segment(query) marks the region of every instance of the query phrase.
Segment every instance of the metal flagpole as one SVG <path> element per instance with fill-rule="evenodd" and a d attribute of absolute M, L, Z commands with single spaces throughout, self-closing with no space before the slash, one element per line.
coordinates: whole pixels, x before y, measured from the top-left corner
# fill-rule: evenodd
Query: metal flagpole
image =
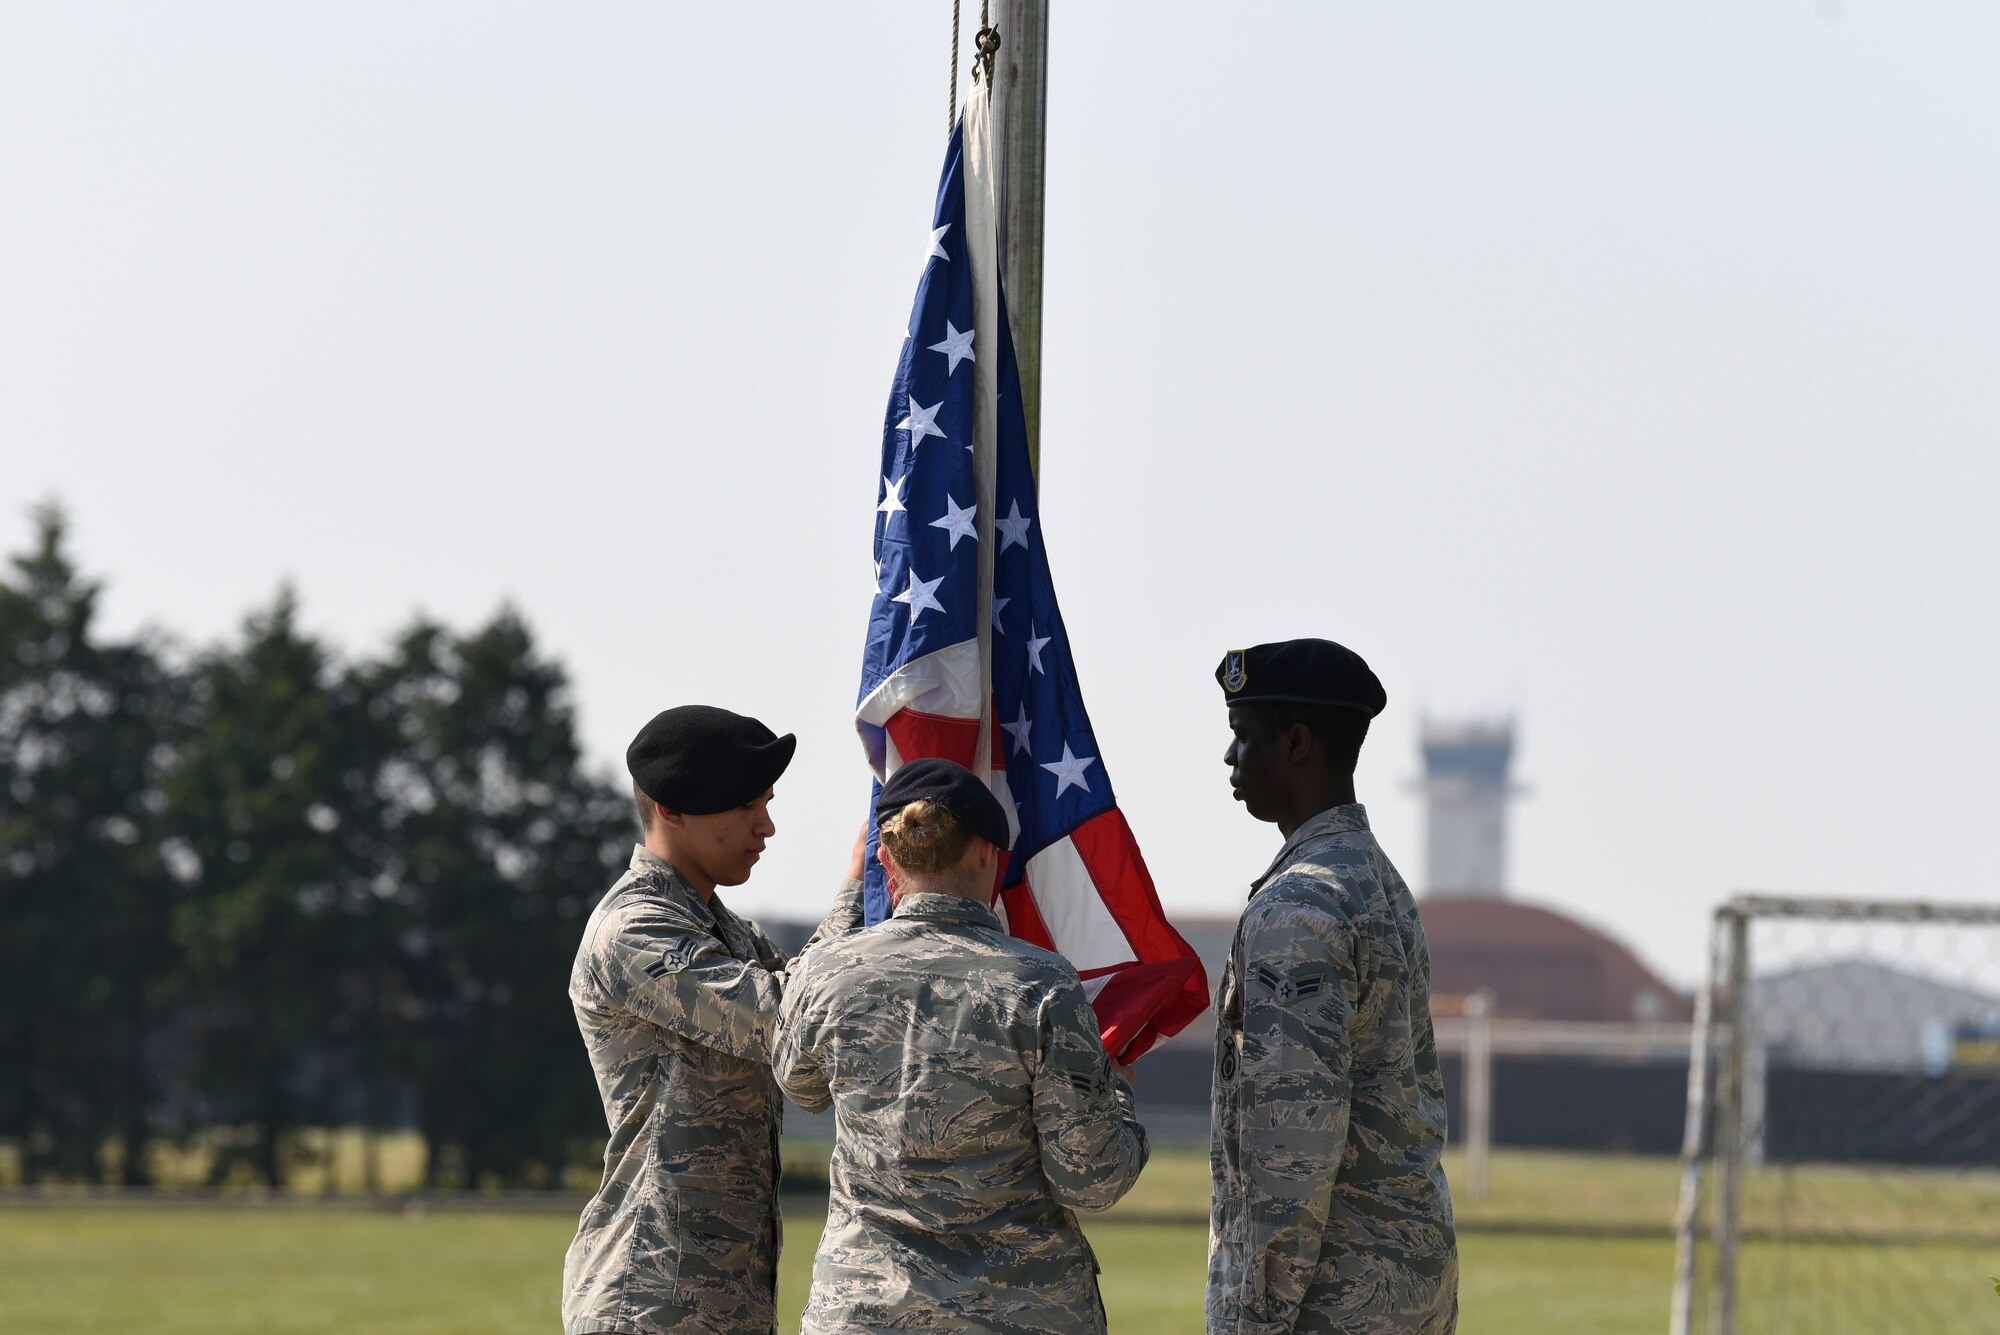
<path fill-rule="evenodd" d="M 979 74 L 987 78 L 1000 182 L 998 206 L 1001 264 L 1019 375 L 1031 464 L 1039 478 L 1039 431 L 1046 127 L 1047 0 L 988 0 L 982 7 L 982 27 L 976 42 Z"/>

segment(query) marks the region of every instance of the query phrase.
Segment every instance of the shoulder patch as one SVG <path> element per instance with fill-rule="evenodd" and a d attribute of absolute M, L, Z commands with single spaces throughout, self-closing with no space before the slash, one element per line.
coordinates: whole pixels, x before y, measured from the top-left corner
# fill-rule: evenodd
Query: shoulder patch
<path fill-rule="evenodd" d="M 1110 1086 L 1110 1075 L 1108 1069 L 1101 1068 L 1091 1073 L 1069 1071 L 1067 1078 L 1076 1091 L 1088 1097 L 1100 1097 L 1109 1092 Z"/>
<path fill-rule="evenodd" d="M 1280 973 L 1269 966 L 1259 965 L 1256 971 L 1257 980 L 1278 1004 L 1289 1007 L 1300 1001 L 1319 996 L 1326 986 L 1326 970 L 1317 967 L 1298 970 L 1289 976 Z"/>
<path fill-rule="evenodd" d="M 645 966 L 644 971 L 648 976 L 657 979 L 686 968 L 696 954 L 696 944 L 690 939 L 683 937 L 677 939 L 665 948 L 657 959 Z"/>

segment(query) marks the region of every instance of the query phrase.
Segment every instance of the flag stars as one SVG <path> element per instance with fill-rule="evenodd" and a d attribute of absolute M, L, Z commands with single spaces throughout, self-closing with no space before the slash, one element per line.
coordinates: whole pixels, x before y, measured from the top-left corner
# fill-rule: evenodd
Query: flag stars
<path fill-rule="evenodd" d="M 926 436 L 944 437 L 942 430 L 935 425 L 936 415 L 943 405 L 943 400 L 927 408 L 920 406 L 914 395 L 908 397 L 908 412 L 905 418 L 897 424 L 897 429 L 909 430 L 912 450 L 920 446 Z"/>
<path fill-rule="evenodd" d="M 1013 739 L 1012 751 L 1032 753 L 1031 744 L 1031 734 L 1032 724 L 1026 713 L 1025 702 L 1020 705 L 1016 722 L 1010 723 L 1000 723 L 1001 728 Z"/>
<path fill-rule="evenodd" d="M 913 568 L 909 572 L 909 585 L 903 592 L 893 597 L 892 601 L 907 604 L 911 607 L 911 622 L 913 625 L 924 610 L 933 609 L 943 614 L 945 610 L 935 597 L 934 592 L 943 581 L 943 577 L 930 581 L 922 581 Z"/>
<path fill-rule="evenodd" d="M 1075 757 L 1065 741 L 1061 760 L 1051 763 L 1044 763 L 1039 766 L 1057 777 L 1058 785 L 1055 796 L 1059 799 L 1070 786 L 1078 787 L 1087 792 L 1092 791 L 1084 775 L 1087 767 L 1097 762 L 1095 757 Z"/>
<path fill-rule="evenodd" d="M 954 498 L 947 494 L 947 511 L 944 516 L 931 522 L 929 526 L 946 530 L 950 538 L 949 549 L 954 551 L 961 537 L 971 538 L 976 541 L 977 537 L 974 527 L 976 508 L 971 506 L 960 508 Z"/>
<path fill-rule="evenodd" d="M 892 516 L 897 513 L 907 513 L 900 493 L 907 480 L 907 476 L 893 482 L 885 475 L 882 479 L 884 496 L 877 508 L 878 513 L 888 516 Z"/>
<path fill-rule="evenodd" d="M 958 331 L 948 318 L 946 325 L 946 337 L 942 342 L 928 346 L 928 350 L 945 354 L 949 360 L 947 376 L 955 372 L 961 361 L 976 361 L 972 348 L 974 334 L 972 330 Z"/>
<path fill-rule="evenodd" d="M 948 263 L 950 258 L 942 243 L 943 239 L 950 229 L 950 223 L 931 230 L 925 258 L 926 269 L 931 258 L 945 259 Z"/>
<path fill-rule="evenodd" d="M 1036 637 L 1034 625 L 1031 620 L 1030 636 L 1027 643 L 1027 649 L 1031 674 L 1041 673 L 1046 674 L 1040 658 L 1041 650 L 1051 642 L 1051 637 Z"/>
<path fill-rule="evenodd" d="M 1000 552 L 1004 553 L 1009 547 L 1017 544 L 1026 549 L 1028 544 L 1027 533 L 1033 519 L 1022 516 L 1019 511 L 1018 497 L 1011 503 L 1009 515 L 996 521 L 996 526 L 1003 536 Z"/>
<path fill-rule="evenodd" d="M 1001 619 L 1001 615 L 1006 605 L 1011 601 L 1011 597 L 994 597 L 991 612 L 992 625 L 995 632 L 1001 634 L 1006 634 Z"/>

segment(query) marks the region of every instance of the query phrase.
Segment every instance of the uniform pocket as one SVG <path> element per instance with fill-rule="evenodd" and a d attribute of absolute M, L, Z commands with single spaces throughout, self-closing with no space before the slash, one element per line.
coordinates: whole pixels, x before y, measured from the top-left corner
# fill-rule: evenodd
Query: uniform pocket
<path fill-rule="evenodd" d="M 760 1236 L 769 1214 L 760 1203 L 689 1188 L 681 1188 L 674 1193 L 677 1224 L 686 1231 L 716 1238 L 754 1240 Z"/>
<path fill-rule="evenodd" d="M 671 1200 L 674 1261 L 672 1302 L 677 1306 L 729 1310 L 745 1303 L 758 1308 L 772 1301 L 769 1249 L 764 1244 L 770 1214 L 759 1202 L 684 1187 L 674 1190 Z"/>

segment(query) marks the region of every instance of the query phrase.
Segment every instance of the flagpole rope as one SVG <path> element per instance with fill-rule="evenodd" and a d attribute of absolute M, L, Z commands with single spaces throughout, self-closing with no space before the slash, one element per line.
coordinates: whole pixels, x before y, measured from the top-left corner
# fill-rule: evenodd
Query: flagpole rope
<path fill-rule="evenodd" d="M 956 127 L 958 102 L 957 89 L 957 64 L 959 56 L 960 12 L 960 0 L 953 0 L 950 70 L 950 104 L 948 108 L 948 120 L 947 131 L 948 137 Z"/>

